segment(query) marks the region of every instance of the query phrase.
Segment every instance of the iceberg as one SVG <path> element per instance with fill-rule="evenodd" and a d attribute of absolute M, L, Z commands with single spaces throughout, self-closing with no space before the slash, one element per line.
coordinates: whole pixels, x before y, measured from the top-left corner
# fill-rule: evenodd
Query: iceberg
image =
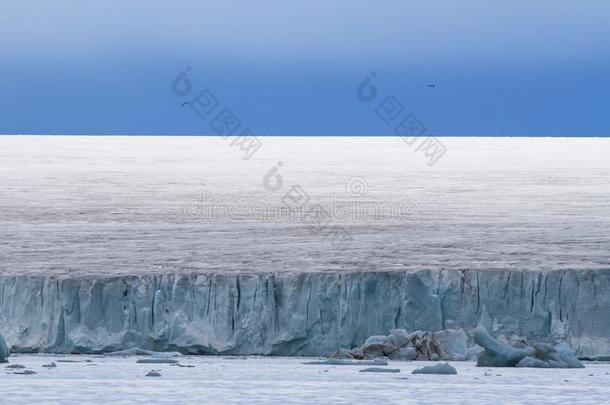
<path fill-rule="evenodd" d="M 529 347 L 527 346 L 521 349 L 502 344 L 490 336 L 484 327 L 478 327 L 473 332 L 473 338 L 476 343 L 484 348 L 484 351 L 479 354 L 477 364 L 478 366 L 497 367 L 521 367 L 544 368 L 584 368 L 584 365 L 578 361 L 567 345 L 564 342 L 556 347 L 546 343 L 536 343 Z"/>

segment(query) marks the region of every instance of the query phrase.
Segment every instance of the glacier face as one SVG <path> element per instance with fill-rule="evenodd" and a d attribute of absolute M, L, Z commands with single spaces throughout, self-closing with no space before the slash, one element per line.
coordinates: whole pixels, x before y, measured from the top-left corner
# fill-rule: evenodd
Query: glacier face
<path fill-rule="evenodd" d="M 461 327 L 469 330 L 480 323 L 496 336 L 552 341 L 566 340 L 581 358 L 600 358 L 610 356 L 610 270 L 587 271 L 565 270 L 542 272 L 520 271 L 451 271 L 430 270 L 409 272 L 357 272 L 239 273 L 143 275 L 90 278 L 58 278 L 50 276 L 0 276 L 0 331 L 14 351 L 77 352 L 109 352 L 134 347 L 207 354 L 322 355 L 340 348 L 361 345 L 370 335 L 385 334 L 395 328 L 430 330 Z"/>

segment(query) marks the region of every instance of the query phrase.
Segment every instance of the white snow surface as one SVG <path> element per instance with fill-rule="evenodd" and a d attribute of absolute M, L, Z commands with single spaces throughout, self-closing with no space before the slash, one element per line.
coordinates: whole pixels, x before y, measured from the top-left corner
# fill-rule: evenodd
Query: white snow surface
<path fill-rule="evenodd" d="M 390 362 L 386 368 L 399 368 L 401 373 L 360 373 L 366 366 L 303 365 L 307 358 L 265 357 L 237 357 L 229 358 L 198 356 L 177 357 L 181 364 L 196 366 L 188 368 L 159 364 L 136 364 L 137 357 L 18 355 L 11 358 L 11 363 L 21 364 L 38 373 L 33 375 L 16 375 L 4 365 L 0 368 L 0 400 L 3 404 L 58 403 L 66 404 L 99 403 L 127 404 L 136 403 L 204 403 L 208 404 L 247 403 L 274 403 L 281 404 L 320 403 L 414 404 L 449 403 L 499 403 L 582 404 L 605 403 L 610 393 L 609 364 L 587 363 L 585 369 L 547 369 L 479 368 L 472 362 L 452 362 L 459 375 L 414 375 L 410 372 L 431 362 Z M 152 369 L 160 370 L 161 377 L 144 377 Z M 41 366 L 55 361 L 57 367 L 48 369 Z M 65 363 L 57 360 L 75 360 L 79 362 Z"/>
<path fill-rule="evenodd" d="M 229 140 L 216 137 L 153 137 L 1 136 L 0 147 L 0 275 L 88 276 L 153 274 L 178 272 L 381 271 L 397 271 L 431 269 L 506 270 L 609 269 L 610 261 L 610 138 L 439 138 L 448 150 L 435 166 L 428 166 L 425 156 L 398 138 L 260 137 L 263 145 L 250 160 L 242 160 L 243 152 Z M 298 220 L 260 220 L 276 211 L 281 199 L 293 185 L 301 185 L 314 202 L 327 206 L 331 199 L 348 207 L 347 219 L 335 218 L 332 225 L 346 232 L 354 241 L 342 250 L 314 231 Z M 218 206 L 232 208 L 230 217 L 223 210 L 212 219 L 184 217 L 185 205 L 192 207 L 201 191 Z M 394 213 L 375 215 L 376 204 L 370 201 L 417 205 L 416 213 L 405 218 Z M 262 186 L 265 174 L 281 160 L 282 188 L 273 192 Z M 355 196 L 345 188 L 355 176 L 365 182 L 366 192 Z M 269 207 L 256 218 L 246 212 L 248 204 Z M 375 267 L 366 268 L 373 256 Z"/>

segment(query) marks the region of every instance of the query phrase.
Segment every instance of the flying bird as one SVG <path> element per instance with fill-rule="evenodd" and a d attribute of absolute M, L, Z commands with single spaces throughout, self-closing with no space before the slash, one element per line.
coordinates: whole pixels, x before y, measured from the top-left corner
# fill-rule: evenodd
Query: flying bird
<path fill-rule="evenodd" d="M 428 87 L 431 88 L 435 88 L 435 84 L 428 84 Z"/>
<path fill-rule="evenodd" d="M 190 104 L 190 102 L 188 101 L 184 102 L 181 104 L 181 107 L 183 107 L 188 104 Z"/>

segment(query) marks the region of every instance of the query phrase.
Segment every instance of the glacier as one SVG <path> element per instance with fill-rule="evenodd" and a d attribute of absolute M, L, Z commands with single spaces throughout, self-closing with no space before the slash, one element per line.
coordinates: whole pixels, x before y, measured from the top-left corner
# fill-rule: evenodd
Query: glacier
<path fill-rule="evenodd" d="M 449 152 L 434 167 L 399 138 L 344 138 L 264 137 L 262 149 L 249 161 L 223 137 L 2 136 L 0 144 L 0 332 L 13 352 L 96 353 L 126 350 L 173 351 L 202 354 L 322 355 L 361 346 L 369 336 L 386 335 L 393 329 L 433 331 L 484 326 L 499 342 L 567 342 L 582 359 L 610 359 L 610 304 L 607 292 L 610 267 L 610 138 L 441 138 Z M 298 185 L 312 201 L 331 213 L 332 224 L 325 230 L 348 234 L 352 243 L 340 249 L 301 220 L 282 216 L 282 201 Z M 415 207 L 405 213 L 394 207 Z M 279 180 L 269 187 L 269 177 Z"/>
<path fill-rule="evenodd" d="M 100 353 L 136 348 L 159 351 L 176 351 L 188 354 L 315 356 L 325 355 L 342 347 L 351 348 L 361 345 L 369 336 L 383 334 L 395 328 L 435 331 L 447 328 L 462 328 L 469 330 L 479 325 L 484 326 L 496 337 L 552 342 L 566 341 L 581 359 L 606 359 L 610 357 L 610 294 L 610 271 L 559 270 L 555 271 L 459 271 L 425 270 L 400 272 L 342 272 L 162 274 L 102 277 L 0 276 L 0 332 L 13 352 Z"/>

